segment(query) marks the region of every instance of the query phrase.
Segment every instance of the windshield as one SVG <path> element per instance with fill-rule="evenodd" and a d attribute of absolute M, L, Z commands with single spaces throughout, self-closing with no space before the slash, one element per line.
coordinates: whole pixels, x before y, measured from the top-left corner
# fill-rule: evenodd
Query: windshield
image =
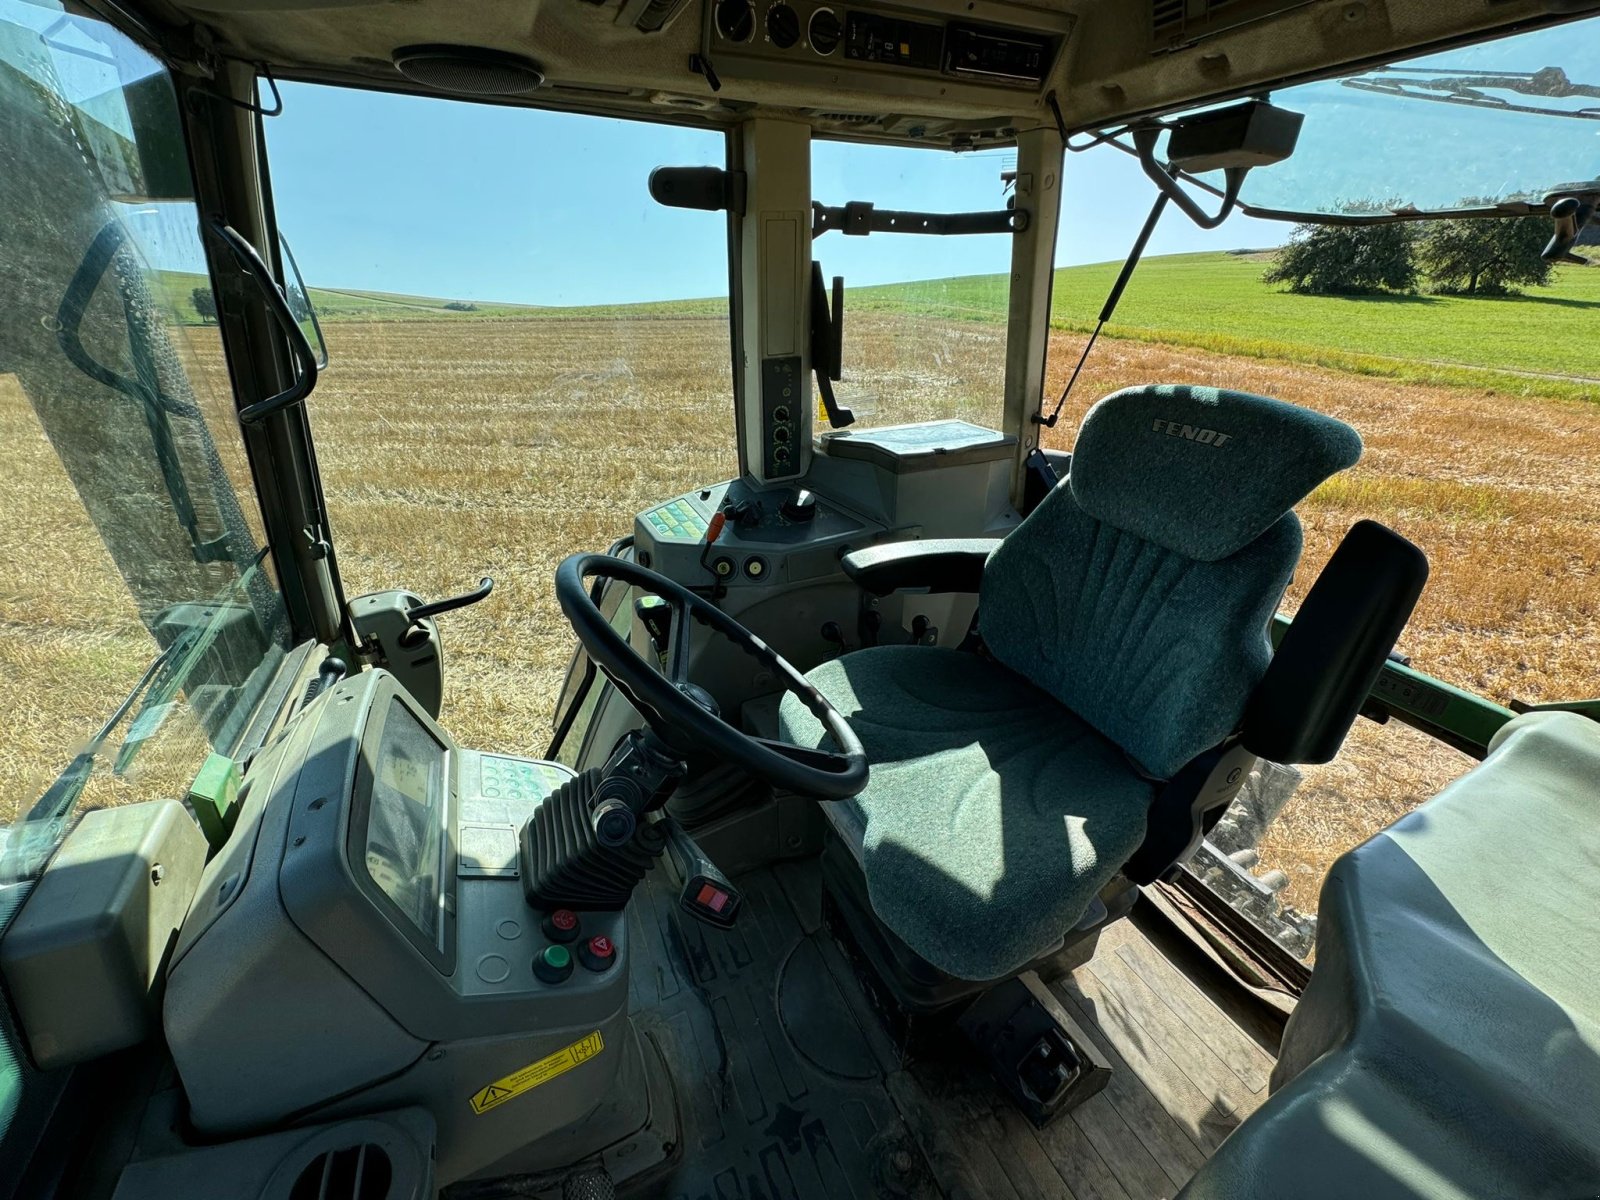
<path fill-rule="evenodd" d="M 355 592 L 406 584 L 424 595 L 450 595 L 486 574 L 502 583 L 485 602 L 449 616 L 448 704 L 452 731 L 466 745 L 520 755 L 550 722 L 570 652 L 569 634 L 547 584 L 559 560 L 576 547 L 602 548 L 660 499 L 737 474 L 728 301 L 727 224 L 720 215 L 665 207 L 650 198 L 648 176 L 658 165 L 722 166 L 728 154 L 724 135 L 706 130 L 300 84 L 285 84 L 283 114 L 267 125 L 276 213 L 291 236 L 333 360 L 308 404 L 317 428 L 319 463 L 343 578 Z"/>
<path fill-rule="evenodd" d="M 250 478 L 235 429 L 174 90 L 158 62 L 100 22 L 65 16 L 58 6 L 0 0 L 0 213 L 0 275 L 7 283 L 0 325 L 0 497 L 7 518 L 0 530 L 0 702 L 8 716 L 7 749 L 0 757 L 0 879 L 31 873 L 77 808 L 183 795 L 209 750 L 231 751 L 288 635 L 283 608 L 259 549 L 259 524 L 236 500 Z"/>
<path fill-rule="evenodd" d="M 1240 200 L 1252 209 L 1295 214 L 1346 215 L 1400 211 L 1441 212 L 1483 210 L 1507 203 L 1530 203 L 1542 211 L 1549 197 L 1600 190 L 1600 17 L 1403 61 L 1341 78 L 1277 90 L 1272 103 L 1305 115 L 1298 145 L 1290 159 L 1249 173 Z M 1220 188 L 1220 173 L 1200 177 Z"/>

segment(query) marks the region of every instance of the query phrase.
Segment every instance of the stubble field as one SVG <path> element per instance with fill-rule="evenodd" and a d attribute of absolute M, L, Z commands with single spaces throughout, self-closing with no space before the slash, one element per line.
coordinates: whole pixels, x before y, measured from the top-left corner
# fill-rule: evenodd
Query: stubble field
<path fill-rule="evenodd" d="M 614 317 L 336 322 L 327 331 L 335 359 L 311 403 L 319 456 L 347 593 L 403 586 L 428 596 L 461 590 L 490 573 L 499 585 L 489 602 L 443 618 L 447 687 L 444 720 L 466 745 L 539 755 L 574 638 L 553 602 L 551 575 L 566 553 L 603 547 L 628 530 L 637 509 L 735 471 L 726 324 L 719 316 Z M 1595 693 L 1594 646 L 1600 643 L 1600 405 L 1406 383 L 1138 341 L 1103 341 L 1050 442 L 1064 448 L 1091 400 L 1117 388 L 1148 381 L 1218 384 L 1277 396 L 1345 418 L 1364 434 L 1366 459 L 1301 505 L 1308 550 L 1289 597 L 1292 608 L 1349 524 L 1369 516 L 1393 526 L 1429 553 L 1433 579 L 1401 646 L 1420 669 L 1498 700 L 1547 700 Z M 75 501 L 17 387 L 0 388 L 0 419 L 22 470 L 6 481 L 14 506 L 44 514 L 7 527 L 0 595 L 5 597 L 0 700 L 26 727 L 27 739 L 0 760 L 0 786 L 15 813 L 104 716 L 106 693 L 64 686 L 75 670 L 120 675 L 149 658 L 135 620 L 95 630 L 59 601 L 44 568 L 86 572 L 96 561 L 93 529 L 70 515 Z M 1288 873 L 1288 901 L 1308 909 L 1333 856 L 1408 810 L 1471 764 L 1463 757 L 1403 728 L 1361 723 L 1338 763 L 1313 771 L 1262 847 L 1263 864 Z M 877 423 L 952 415 L 997 420 L 1003 330 L 918 314 L 864 312 L 853 317 L 847 380 L 871 378 Z M 1081 335 L 1061 333 L 1052 342 L 1050 388 L 1059 388 L 1081 345 Z M 224 456 L 242 483 L 237 453 Z"/>

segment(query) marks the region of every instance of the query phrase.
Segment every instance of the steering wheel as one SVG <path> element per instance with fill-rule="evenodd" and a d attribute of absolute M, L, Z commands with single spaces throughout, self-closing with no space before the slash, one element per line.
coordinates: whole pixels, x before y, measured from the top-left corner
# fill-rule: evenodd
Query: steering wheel
<path fill-rule="evenodd" d="M 555 590 L 559 604 L 593 662 L 663 740 L 681 750 L 707 753 L 736 765 L 782 789 L 826 800 L 846 799 L 859 793 L 868 781 L 869 768 L 862 746 L 850 726 L 823 694 L 765 642 L 707 600 L 652 570 L 616 557 L 590 553 L 568 556 L 557 569 Z M 786 692 L 796 695 L 827 730 L 840 752 L 811 749 L 758 737 L 739 730 L 698 699 L 688 677 L 691 620 L 728 638 L 774 674 Z M 587 583 L 591 580 L 617 580 L 656 595 L 669 604 L 671 621 L 665 673 L 641 655 L 603 614 Z"/>

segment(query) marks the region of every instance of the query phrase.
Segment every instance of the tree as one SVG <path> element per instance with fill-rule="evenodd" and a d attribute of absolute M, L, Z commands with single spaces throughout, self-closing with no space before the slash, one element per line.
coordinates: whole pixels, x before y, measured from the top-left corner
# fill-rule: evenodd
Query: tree
<path fill-rule="evenodd" d="M 212 323 L 216 321 L 218 315 L 214 297 L 210 288 L 201 286 L 193 289 L 191 295 L 193 307 L 203 323 Z"/>
<path fill-rule="evenodd" d="M 1545 217 L 1531 217 L 1436 220 L 1427 223 L 1418 240 L 1418 259 L 1437 292 L 1500 296 L 1514 293 L 1517 285 L 1541 285 L 1548 284 L 1552 266 L 1541 254 L 1551 235 L 1551 222 Z"/>
<path fill-rule="evenodd" d="M 1285 283 L 1296 293 L 1343 295 L 1382 291 L 1412 291 L 1419 277 L 1413 258 L 1413 237 L 1410 229 L 1400 222 L 1356 226 L 1307 224 L 1297 226 L 1263 278 L 1266 283 Z"/>

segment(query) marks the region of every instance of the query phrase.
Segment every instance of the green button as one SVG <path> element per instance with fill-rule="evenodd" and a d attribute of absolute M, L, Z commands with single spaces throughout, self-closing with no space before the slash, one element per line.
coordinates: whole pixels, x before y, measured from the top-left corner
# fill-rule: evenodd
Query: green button
<path fill-rule="evenodd" d="M 564 970 L 571 965 L 571 955 L 567 948 L 561 945 L 551 945 L 543 952 L 543 958 L 547 965 L 557 970 Z"/>

